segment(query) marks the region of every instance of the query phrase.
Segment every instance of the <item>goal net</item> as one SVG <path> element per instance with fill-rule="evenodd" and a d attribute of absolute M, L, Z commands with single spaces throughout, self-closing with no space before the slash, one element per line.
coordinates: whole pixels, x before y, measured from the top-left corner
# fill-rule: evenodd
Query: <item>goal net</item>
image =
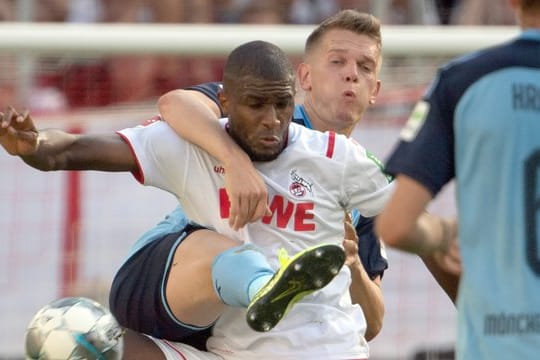
<path fill-rule="evenodd" d="M 156 97 L 165 91 L 201 82 L 219 80 L 224 57 L 236 44 L 255 39 L 264 39 L 282 46 L 296 62 L 300 59 L 304 41 L 312 27 L 298 26 L 252 27 L 218 26 L 84 25 L 18 24 L 0 23 L 0 108 L 10 105 L 31 109 L 38 128 L 52 127 L 81 133 L 107 133 L 141 123 L 156 113 Z M 108 290 L 115 272 L 136 239 L 175 207 L 175 200 L 170 194 L 139 185 L 129 173 L 59 172 L 45 173 L 32 169 L 19 159 L 0 151 L 0 204 L 0 304 L 2 321 L 0 325 L 0 358 L 22 357 L 25 328 L 35 311 L 54 298 L 70 295 L 92 297 L 107 306 Z M 452 32 L 442 28 L 386 28 L 383 32 L 384 61 L 381 74 L 382 88 L 376 103 L 353 134 L 364 146 L 384 160 L 398 136 L 400 129 L 414 104 L 422 95 L 440 65 L 451 57 L 513 36 L 515 28 L 455 28 Z M 372 359 L 409 359 L 422 350 L 443 351 L 451 348 L 455 338 L 455 309 L 417 257 L 388 250 L 389 266 L 382 283 L 386 312 L 383 330 L 371 344 Z M 431 207 L 432 212 L 446 216 L 456 215 L 451 184 Z"/>

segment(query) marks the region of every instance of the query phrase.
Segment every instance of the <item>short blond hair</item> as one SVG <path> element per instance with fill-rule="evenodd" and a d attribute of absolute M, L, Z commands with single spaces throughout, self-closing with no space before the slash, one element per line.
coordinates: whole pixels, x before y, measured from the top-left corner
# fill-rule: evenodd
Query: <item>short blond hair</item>
<path fill-rule="evenodd" d="M 375 40 L 380 52 L 382 47 L 381 25 L 379 20 L 374 16 L 370 14 L 361 12 L 351 9 L 343 10 L 326 19 L 316 27 L 308 37 L 305 44 L 305 54 L 308 54 L 317 44 L 323 36 L 325 34 L 330 30 L 337 29 L 350 31 L 360 35 L 365 35 Z"/>

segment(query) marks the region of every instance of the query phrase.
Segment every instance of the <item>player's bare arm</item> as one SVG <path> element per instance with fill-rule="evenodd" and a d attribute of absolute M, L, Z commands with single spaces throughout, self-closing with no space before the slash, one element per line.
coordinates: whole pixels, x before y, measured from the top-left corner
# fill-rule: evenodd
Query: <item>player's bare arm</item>
<path fill-rule="evenodd" d="M 427 213 L 423 210 L 432 199 L 432 195 L 427 188 L 406 175 L 399 175 L 396 179 L 396 187 L 394 195 L 376 221 L 376 231 L 388 245 L 412 252 L 424 257 L 433 256 L 439 254 L 446 254 L 457 239 L 457 223 Z M 398 221 L 390 221 L 397 218 L 394 214 L 401 214 Z M 415 204 L 411 199 L 417 199 Z"/>
<path fill-rule="evenodd" d="M 257 221 L 268 212 L 267 199 L 268 195 L 266 187 L 262 179 L 246 154 L 223 130 L 216 121 L 220 115 L 220 111 L 216 104 L 206 96 L 198 91 L 186 90 L 174 90 L 162 96 L 158 101 L 159 111 L 165 121 L 183 138 L 199 146 L 223 163 L 225 170 L 225 186 L 231 203 L 229 223 L 232 228 L 237 230 L 250 222 Z"/>
<path fill-rule="evenodd" d="M 457 223 L 427 214 L 424 209 L 432 198 L 432 194 L 423 186 L 414 180 L 404 175 L 398 175 L 396 180 L 397 184 L 394 197 L 390 200 L 382 214 L 378 218 L 376 222 L 376 229 L 379 235 L 391 246 L 400 243 L 400 248 L 416 252 L 424 262 L 426 266 L 451 300 L 455 303 L 457 295 L 461 269 L 460 257 L 457 242 Z M 389 219 L 398 219 L 393 222 Z M 398 218 L 395 214 L 401 214 Z M 414 198 L 417 202 L 411 201 Z"/>
<path fill-rule="evenodd" d="M 380 285 L 381 280 L 379 276 L 372 280 L 367 273 L 361 262 L 358 252 L 358 239 L 354 225 L 349 214 L 346 214 L 344 225 L 345 234 L 343 244 L 346 255 L 346 259 L 345 264 L 350 267 L 352 281 L 350 288 L 350 293 L 352 302 L 358 304 L 362 307 L 367 324 L 365 336 L 366 340 L 370 341 L 379 333 L 382 328 L 385 309 L 382 292 Z"/>
<path fill-rule="evenodd" d="M 451 301 L 455 303 L 457 295 L 461 270 L 461 262 L 457 242 L 457 222 L 433 216 L 423 211 L 432 198 L 432 194 L 424 187 L 412 179 L 404 175 L 399 175 L 395 181 L 400 185 L 396 187 L 394 199 L 390 200 L 386 210 L 377 218 L 377 231 L 389 246 L 404 238 L 403 249 L 413 249 L 420 257 L 434 278 L 449 297 Z M 388 220 L 390 216 L 394 216 L 402 210 L 406 216 L 400 215 L 397 222 Z M 413 205 L 412 199 L 418 199 L 418 205 Z M 445 239 L 442 238 L 442 229 L 445 229 Z M 418 216 L 420 221 L 415 222 Z M 444 243 L 438 243 L 442 239 Z"/>
<path fill-rule="evenodd" d="M 128 145 L 117 134 L 85 135 L 71 134 L 58 129 L 37 130 L 33 121 L 28 111 L 20 113 L 10 107 L 4 113 L 0 113 L 0 144 L 12 155 L 19 156 L 29 165 L 42 171 L 65 170 L 136 171 L 136 164 Z"/>

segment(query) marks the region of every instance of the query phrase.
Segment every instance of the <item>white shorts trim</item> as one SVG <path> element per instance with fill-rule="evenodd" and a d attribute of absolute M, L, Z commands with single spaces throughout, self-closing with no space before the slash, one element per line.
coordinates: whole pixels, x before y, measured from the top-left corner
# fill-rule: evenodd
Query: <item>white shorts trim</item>
<path fill-rule="evenodd" d="M 212 353 L 199 350 L 191 346 L 182 343 L 169 341 L 161 339 L 157 339 L 153 337 L 146 335 L 149 338 L 158 346 L 165 356 L 167 360 L 222 360 L 223 358 L 217 355 Z"/>

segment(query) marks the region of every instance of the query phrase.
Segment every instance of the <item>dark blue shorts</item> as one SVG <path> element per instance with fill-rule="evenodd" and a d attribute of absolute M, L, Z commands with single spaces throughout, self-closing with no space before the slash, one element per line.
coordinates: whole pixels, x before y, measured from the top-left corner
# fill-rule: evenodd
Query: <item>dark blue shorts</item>
<path fill-rule="evenodd" d="M 174 254 L 177 247 L 190 233 L 204 228 L 193 224 L 189 224 L 181 231 L 169 234 L 145 245 L 123 264 L 116 274 L 112 284 L 109 300 L 110 310 L 122 326 L 154 337 L 166 340 L 185 343 L 204 350 L 206 341 L 210 335 L 210 328 L 201 328 L 181 323 L 171 312 L 165 299 L 165 286 Z"/>

